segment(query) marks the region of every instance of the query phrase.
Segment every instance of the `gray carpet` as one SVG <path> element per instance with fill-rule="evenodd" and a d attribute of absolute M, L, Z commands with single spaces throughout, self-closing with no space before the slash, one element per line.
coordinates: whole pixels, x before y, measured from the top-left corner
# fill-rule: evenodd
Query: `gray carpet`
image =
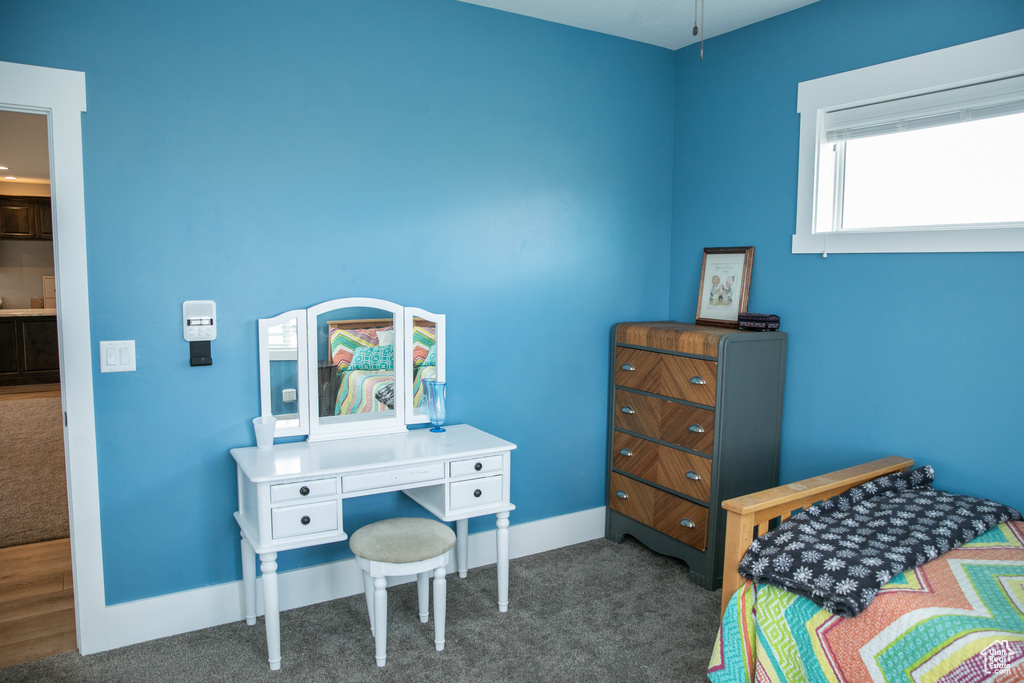
<path fill-rule="evenodd" d="M 628 537 L 622 545 L 601 539 L 510 561 L 510 610 L 502 615 L 495 607 L 495 566 L 472 569 L 465 580 L 449 573 L 446 647 L 442 653 L 434 650 L 432 622 L 422 624 L 418 621 L 415 582 L 389 588 L 388 659 L 384 669 L 375 666 L 364 597 L 360 595 L 282 613 L 282 670 L 273 673 L 267 668 L 263 619 L 251 628 L 240 622 L 83 657 L 74 652 L 0 670 L 0 682 L 274 681 L 278 682 L 365 681 L 568 683 L 706 681 L 705 671 L 715 637 L 721 591 L 708 592 L 690 583 L 684 563 L 656 554 Z"/>
<path fill-rule="evenodd" d="M 69 537 L 69 525 L 61 401 L 59 397 L 0 400 L 0 517 L 0 548 Z"/>

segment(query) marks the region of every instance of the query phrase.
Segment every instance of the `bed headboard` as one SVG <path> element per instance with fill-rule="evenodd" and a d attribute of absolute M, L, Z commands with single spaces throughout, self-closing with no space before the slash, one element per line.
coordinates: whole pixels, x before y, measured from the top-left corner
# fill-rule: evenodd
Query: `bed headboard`
<path fill-rule="evenodd" d="M 753 539 L 767 531 L 772 520 L 784 521 L 792 515 L 822 500 L 829 498 L 877 477 L 911 468 L 914 464 L 913 460 L 897 456 L 889 456 L 884 458 L 830 473 L 723 501 L 722 506 L 727 512 L 727 521 L 723 577 L 721 610 L 723 614 L 731 596 L 742 584 L 744 579 L 738 573 L 739 563 Z"/>
<path fill-rule="evenodd" d="M 369 329 L 393 326 L 395 322 L 390 318 L 376 318 L 374 319 L 358 319 L 352 320 L 330 321 L 326 323 L 328 331 L 328 336 L 334 329 L 343 329 L 347 330 L 356 329 Z"/>

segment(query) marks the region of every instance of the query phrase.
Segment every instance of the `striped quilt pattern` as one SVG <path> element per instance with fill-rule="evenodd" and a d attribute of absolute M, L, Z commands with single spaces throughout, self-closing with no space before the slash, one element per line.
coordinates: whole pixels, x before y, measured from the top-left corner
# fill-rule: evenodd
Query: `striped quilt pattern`
<path fill-rule="evenodd" d="M 961 547 L 901 575 L 884 585 L 869 608 L 854 618 L 842 618 L 818 607 L 809 600 L 768 585 L 755 588 L 748 582 L 734 595 L 727 608 L 708 669 L 708 678 L 714 683 L 745 683 L 900 681 L 911 683 L 1024 683 L 1024 522 L 1005 522 Z"/>
<path fill-rule="evenodd" d="M 421 365 L 416 368 L 415 373 L 413 399 L 413 407 L 422 407 L 425 403 L 425 395 L 424 382 L 430 380 L 435 380 L 437 376 L 436 366 Z"/>
<path fill-rule="evenodd" d="M 345 415 L 389 410 L 386 406 L 376 399 L 375 395 L 380 386 L 395 382 L 395 374 L 393 370 L 347 370 L 341 373 L 341 383 L 336 400 L 335 415 Z"/>

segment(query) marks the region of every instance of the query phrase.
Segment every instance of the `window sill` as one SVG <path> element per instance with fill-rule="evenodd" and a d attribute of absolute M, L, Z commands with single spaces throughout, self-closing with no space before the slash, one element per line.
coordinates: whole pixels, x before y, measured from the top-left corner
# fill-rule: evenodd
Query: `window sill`
<path fill-rule="evenodd" d="M 1005 227 L 1001 228 L 985 228 L 872 232 L 794 234 L 792 242 L 792 253 L 925 253 L 948 252 L 1024 252 L 1024 227 Z"/>

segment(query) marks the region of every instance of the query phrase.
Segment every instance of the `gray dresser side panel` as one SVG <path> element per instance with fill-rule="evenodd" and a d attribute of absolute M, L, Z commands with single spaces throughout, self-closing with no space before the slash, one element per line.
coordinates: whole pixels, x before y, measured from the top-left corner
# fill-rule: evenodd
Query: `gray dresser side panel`
<path fill-rule="evenodd" d="M 710 510 L 708 554 L 715 560 L 711 574 L 717 585 L 722 573 L 726 515 L 720 505 L 721 501 L 778 485 L 786 347 L 787 336 L 783 333 L 765 333 L 765 335 L 732 335 L 724 339 L 720 351 L 720 375 L 717 389 L 720 409 L 716 413 L 716 434 L 714 460 L 714 500 L 718 502 Z"/>

